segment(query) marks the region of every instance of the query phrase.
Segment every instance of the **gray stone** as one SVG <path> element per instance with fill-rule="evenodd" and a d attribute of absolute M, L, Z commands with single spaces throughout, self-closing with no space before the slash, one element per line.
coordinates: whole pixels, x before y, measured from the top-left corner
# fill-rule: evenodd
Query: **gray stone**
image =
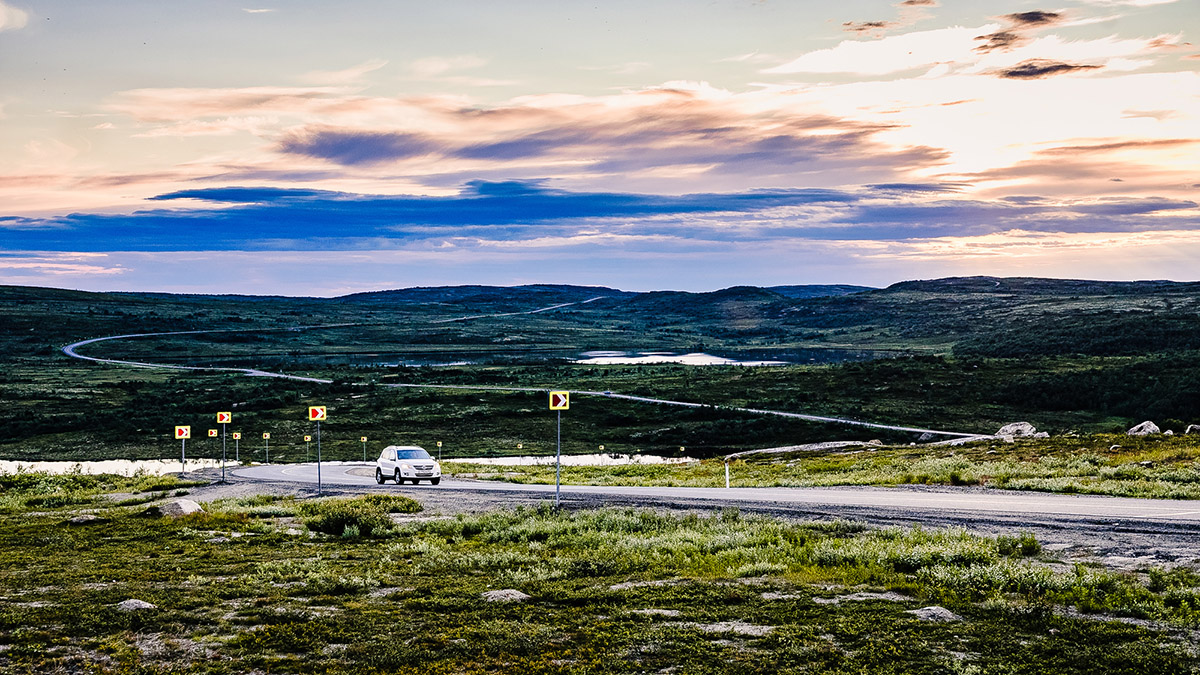
<path fill-rule="evenodd" d="M 155 516 L 176 518 L 203 511 L 202 507 L 194 501 L 189 499 L 175 499 L 168 502 L 147 509 L 147 513 Z"/>
<path fill-rule="evenodd" d="M 482 595 L 483 599 L 489 602 L 523 602 L 532 597 L 515 589 L 503 589 L 484 592 Z"/>
<path fill-rule="evenodd" d="M 997 436 L 1008 436 L 1015 437 L 1032 436 L 1038 431 L 1033 425 L 1027 422 L 1014 422 L 1002 426 L 996 433 Z"/>
<path fill-rule="evenodd" d="M 1141 436 L 1160 433 L 1160 428 L 1151 421 L 1146 421 L 1133 427 L 1127 431 L 1127 435 L 1134 436 Z"/>
<path fill-rule="evenodd" d="M 1166 429 L 1168 430 L 1163 431 L 1163 435 L 1166 436 L 1172 436 L 1174 435 L 1174 431 L 1170 429 Z"/>
<path fill-rule="evenodd" d="M 73 525 L 78 525 L 97 524 L 106 520 L 94 514 L 81 514 L 70 519 L 68 522 Z"/>
<path fill-rule="evenodd" d="M 156 606 L 148 602 L 138 599 L 134 599 L 130 598 L 122 601 L 116 604 L 117 609 L 123 612 L 128 612 L 157 609 Z"/>
<path fill-rule="evenodd" d="M 1184 433 L 1187 434 L 1200 433 L 1200 425 L 1190 424 L 1186 429 Z"/>
<path fill-rule="evenodd" d="M 912 610 L 907 610 L 906 613 L 912 614 L 922 620 L 936 622 L 948 622 L 961 621 L 962 617 L 943 607 L 937 606 L 931 606 Z"/>
<path fill-rule="evenodd" d="M 1042 432 L 1037 432 L 1032 434 L 1032 438 L 1037 438 L 1042 439 L 1051 437 L 1049 433 L 1044 431 Z"/>

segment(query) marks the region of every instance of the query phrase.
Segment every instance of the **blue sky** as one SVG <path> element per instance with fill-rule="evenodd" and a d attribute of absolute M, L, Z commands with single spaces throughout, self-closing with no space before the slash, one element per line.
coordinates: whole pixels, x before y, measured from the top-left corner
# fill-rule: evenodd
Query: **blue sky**
<path fill-rule="evenodd" d="M 1196 280 L 1200 250 L 1200 47 L 1194 45 L 1200 18 L 1190 0 L 1071 0 L 1052 6 L 1029 2 L 807 2 L 744 1 L 604 3 L 372 2 L 0 2 L 0 282 L 91 289 L 327 295 L 401 286 L 453 284 L 581 283 L 626 288 L 708 290 L 736 284 L 854 283 L 880 286 L 904 279 L 971 274 Z"/>

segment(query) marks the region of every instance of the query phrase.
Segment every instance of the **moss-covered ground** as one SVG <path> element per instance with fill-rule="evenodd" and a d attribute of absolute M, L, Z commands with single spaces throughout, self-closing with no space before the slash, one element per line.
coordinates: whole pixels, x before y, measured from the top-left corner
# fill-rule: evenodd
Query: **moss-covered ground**
<path fill-rule="evenodd" d="M 0 535 L 0 670 L 7 672 L 190 673 L 1128 673 L 1196 673 L 1200 667 L 1194 632 L 1200 624 L 1200 575 L 1188 568 L 1114 571 L 1057 560 L 1028 533 L 986 538 L 957 530 L 883 529 L 850 522 L 803 523 L 744 516 L 733 510 L 696 515 L 613 508 L 563 513 L 547 507 L 452 516 L 419 512 L 420 505 L 399 496 L 320 500 L 260 496 L 206 503 L 206 511 L 173 520 L 145 516 L 141 505 L 118 506 L 97 496 L 104 490 L 177 492 L 187 487 L 108 478 L 80 485 L 77 477 L 35 477 L 4 481 Z M 931 606 L 944 607 L 959 618 L 938 623 L 909 612 Z M 530 596 L 522 602 L 488 602 L 483 594 L 508 588 Z M 116 605 L 132 597 L 157 608 L 122 612 Z M 99 518 L 79 525 L 69 521 L 83 510 Z"/>

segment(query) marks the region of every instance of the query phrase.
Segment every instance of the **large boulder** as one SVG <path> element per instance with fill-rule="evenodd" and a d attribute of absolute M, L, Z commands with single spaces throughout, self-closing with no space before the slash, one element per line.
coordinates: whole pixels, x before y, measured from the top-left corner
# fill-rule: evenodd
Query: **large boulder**
<path fill-rule="evenodd" d="M 908 610 L 905 612 L 914 615 L 921 620 L 940 623 L 961 621 L 962 617 L 943 607 L 934 605 L 918 609 Z"/>
<path fill-rule="evenodd" d="M 130 598 L 117 603 L 116 607 L 119 611 L 126 612 L 132 612 L 136 611 L 157 609 L 156 606 L 148 602 L 138 599 Z"/>
<path fill-rule="evenodd" d="M 482 596 L 485 601 L 492 602 L 523 602 L 532 597 L 516 589 L 501 589 L 484 592 Z"/>
<path fill-rule="evenodd" d="M 202 507 L 194 501 L 189 499 L 176 499 L 147 509 L 147 514 L 159 517 L 165 517 L 178 518 L 192 513 L 203 512 Z"/>
<path fill-rule="evenodd" d="M 1015 422 L 1003 425 L 996 433 L 997 436 L 1009 436 L 1013 437 L 1032 436 L 1037 433 L 1037 429 L 1031 424 L 1027 422 Z"/>
<path fill-rule="evenodd" d="M 1192 425 L 1188 425 L 1184 433 L 1187 434 L 1200 433 L 1200 425 L 1190 424 Z"/>
<path fill-rule="evenodd" d="M 1126 435 L 1135 436 L 1141 436 L 1160 433 L 1160 428 L 1151 421 L 1145 421 L 1128 430 Z"/>

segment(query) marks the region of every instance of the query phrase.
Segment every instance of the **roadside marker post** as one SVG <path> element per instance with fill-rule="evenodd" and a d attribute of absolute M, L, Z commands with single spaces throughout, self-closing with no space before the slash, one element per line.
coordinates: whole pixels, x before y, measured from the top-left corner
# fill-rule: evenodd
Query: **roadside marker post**
<path fill-rule="evenodd" d="M 191 430 L 191 426 L 175 426 L 175 438 L 181 440 L 181 475 L 186 472 L 186 440 L 190 438 Z"/>
<path fill-rule="evenodd" d="M 555 506 L 557 509 L 560 505 L 561 463 L 561 425 L 562 411 L 569 409 L 569 392 L 563 391 L 551 391 L 549 394 L 549 409 L 557 413 L 556 458 Z"/>
<path fill-rule="evenodd" d="M 235 441 L 235 462 L 240 463 L 240 454 L 239 449 L 241 436 L 241 432 L 235 432 L 231 435 Z"/>
<path fill-rule="evenodd" d="M 724 463 L 725 481 L 725 486 L 727 489 L 730 488 L 730 471 L 728 459 L 726 459 Z"/>
<path fill-rule="evenodd" d="M 438 452 L 438 461 L 440 465 L 441 459 L 441 450 L 443 445 L 442 441 L 437 441 L 436 446 L 437 444 Z"/>
<path fill-rule="evenodd" d="M 366 436 L 363 436 L 359 438 L 363 445 L 363 461 L 365 464 L 367 460 L 367 456 L 366 445 L 368 440 Z"/>
<path fill-rule="evenodd" d="M 222 458 L 221 462 L 222 472 L 221 484 L 226 482 L 226 458 L 227 436 L 227 425 L 231 422 L 232 416 L 231 412 L 216 412 L 217 423 L 221 424 L 222 452 Z"/>
<path fill-rule="evenodd" d="M 311 435 L 305 435 L 304 440 L 306 444 L 306 462 L 311 461 L 310 454 L 311 454 L 310 449 L 312 437 Z"/>
<path fill-rule="evenodd" d="M 317 460 L 318 497 L 322 495 L 321 462 L 321 443 L 320 422 L 327 420 L 327 410 L 326 406 L 310 406 L 308 409 L 308 419 L 316 423 L 317 449 L 318 447 Z"/>
<path fill-rule="evenodd" d="M 264 432 L 262 437 L 264 441 L 264 463 L 269 465 L 269 441 L 271 436 L 270 432 Z"/>

